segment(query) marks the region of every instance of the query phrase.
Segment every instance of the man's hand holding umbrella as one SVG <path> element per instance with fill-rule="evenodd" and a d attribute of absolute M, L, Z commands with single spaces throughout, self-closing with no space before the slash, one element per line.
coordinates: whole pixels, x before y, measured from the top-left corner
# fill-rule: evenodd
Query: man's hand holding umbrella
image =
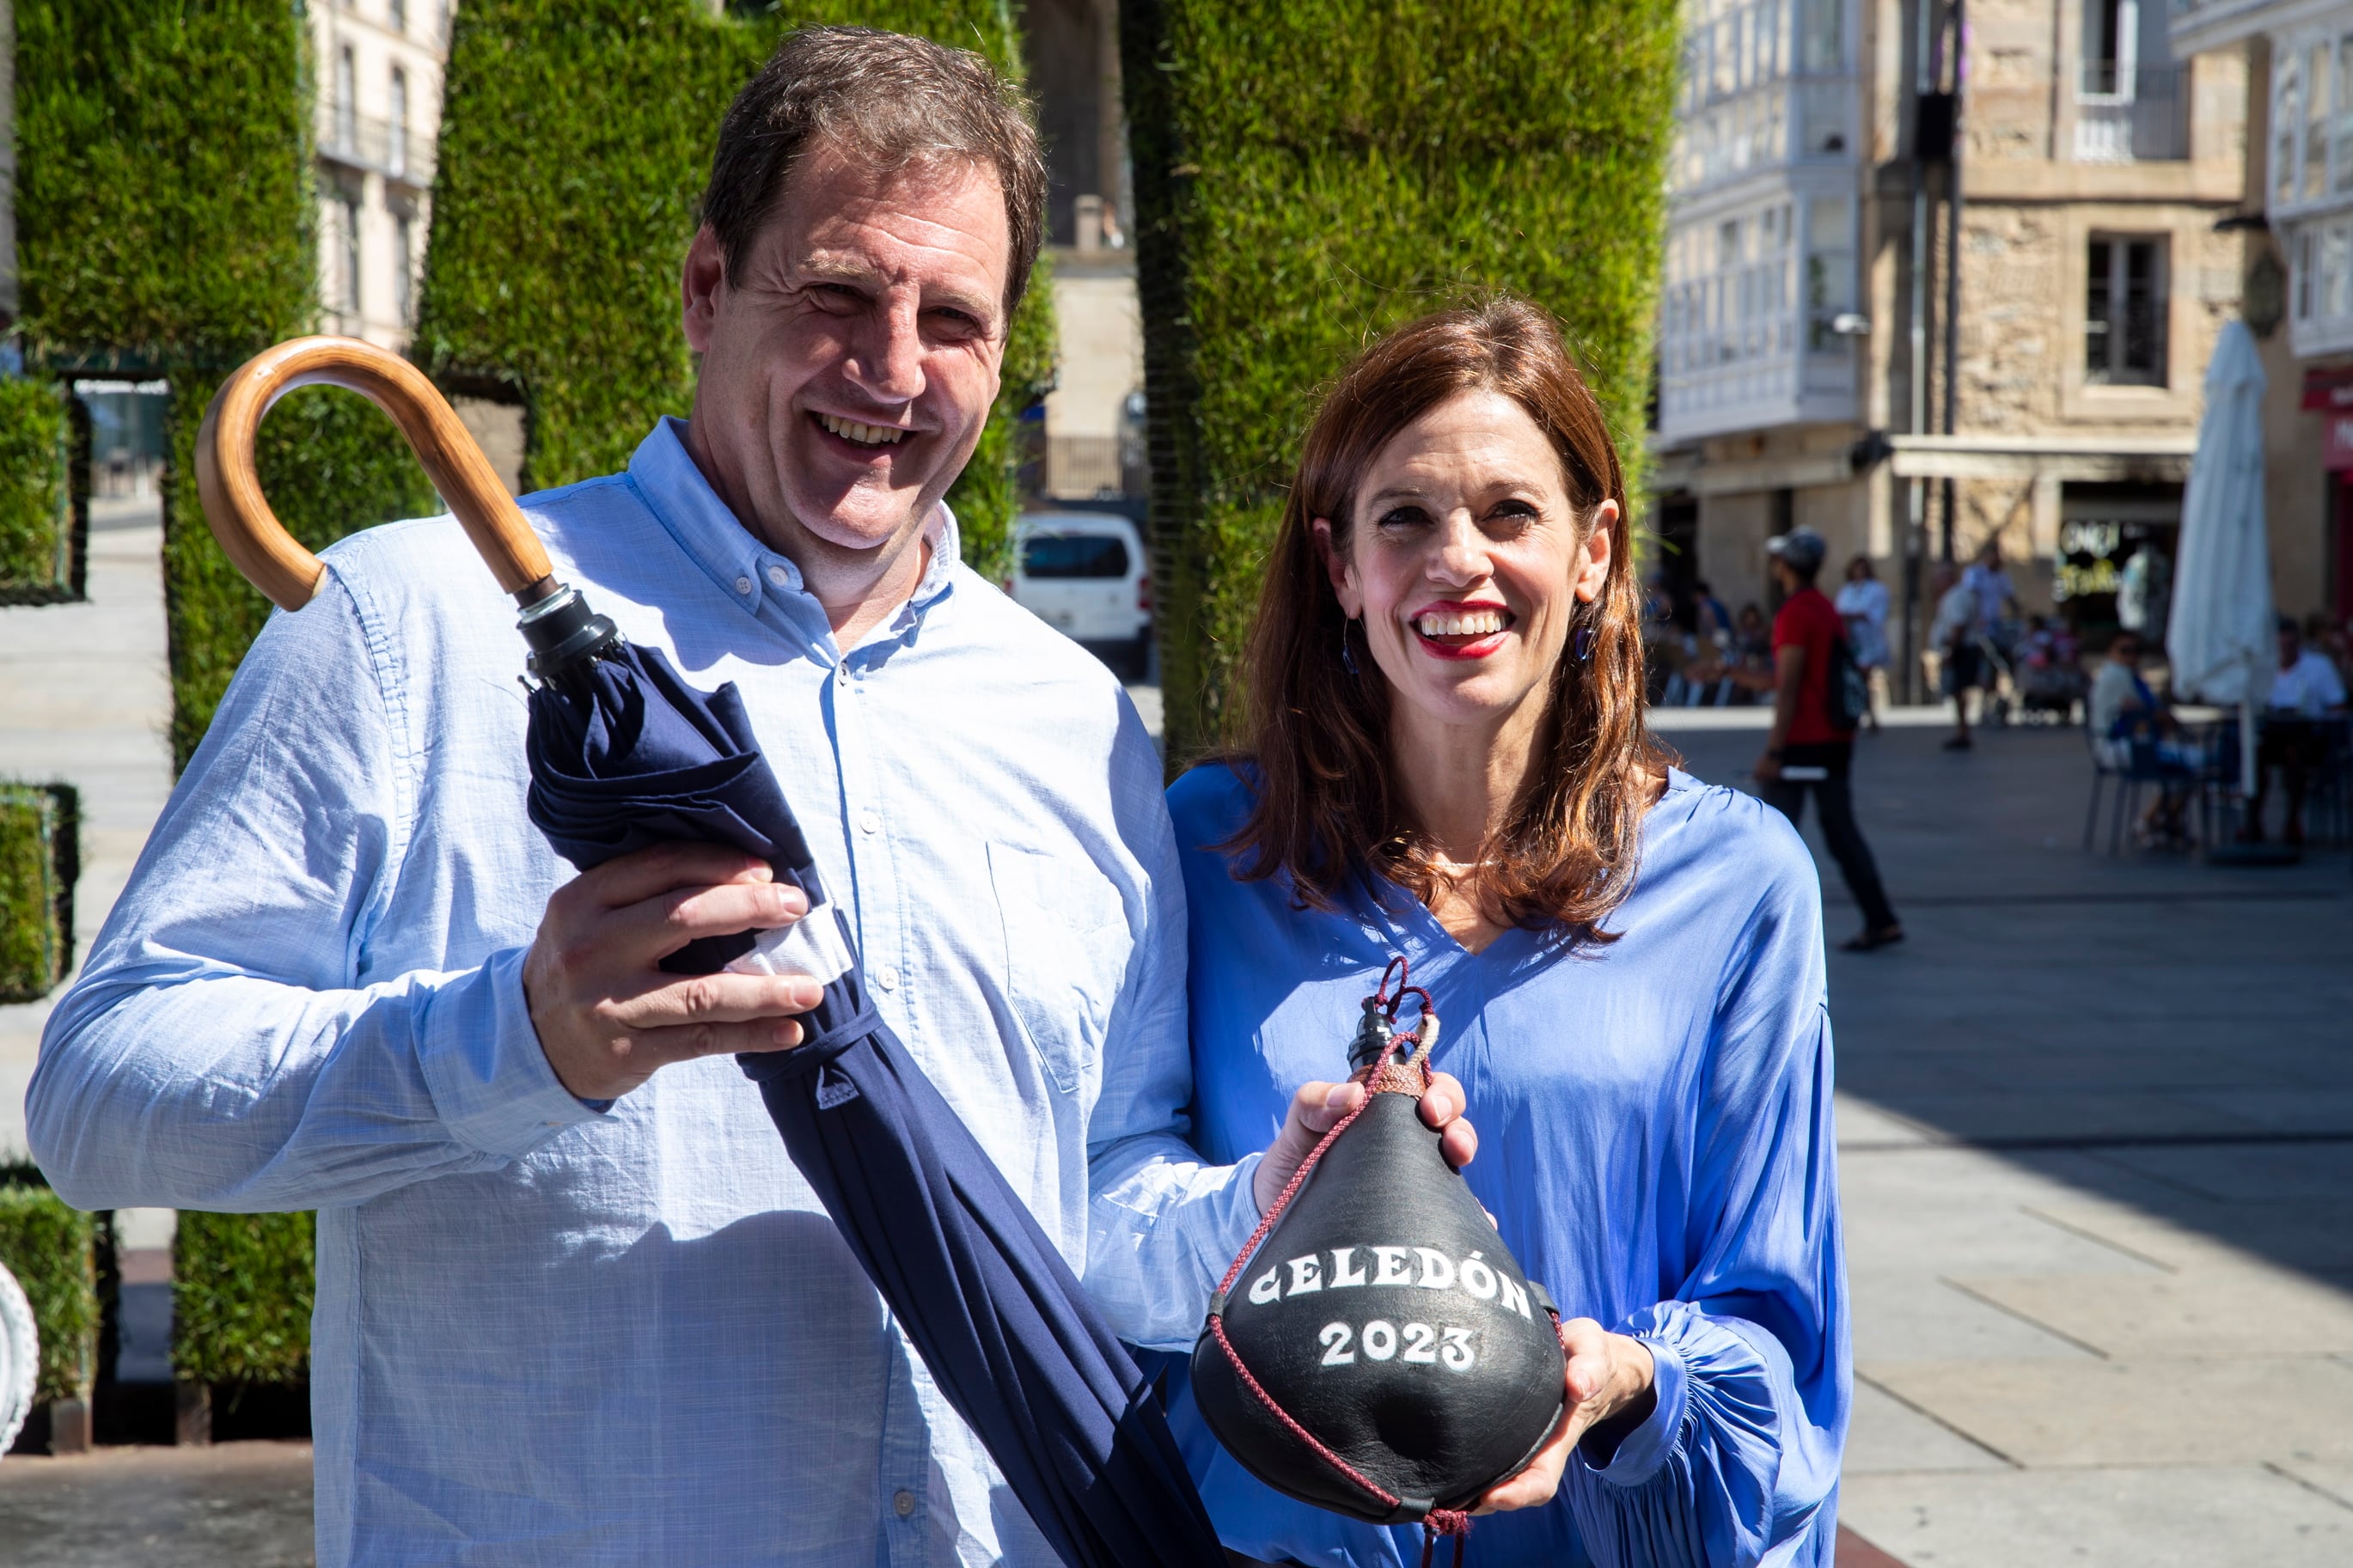
<path fill-rule="evenodd" d="M 566 1089 L 586 1101 L 611 1100 L 636 1088 L 665 1065 L 705 1057 L 790 1049 L 804 1037 L 796 1017 L 818 1004 L 823 985 L 805 976 L 723 973 L 682 975 L 663 971 L 660 963 L 695 940 L 789 926 L 807 912 L 807 899 L 800 889 L 776 879 L 769 865 L 725 846 L 671 842 L 625 855 L 585 872 L 554 894 L 525 963 L 523 975 L 532 1020 L 551 1066 Z"/>

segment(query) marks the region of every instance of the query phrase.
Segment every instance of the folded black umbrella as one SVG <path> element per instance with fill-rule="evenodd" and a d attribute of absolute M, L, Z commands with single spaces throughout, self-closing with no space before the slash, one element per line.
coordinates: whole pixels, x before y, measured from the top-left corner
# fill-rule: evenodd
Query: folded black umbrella
<path fill-rule="evenodd" d="M 529 814 L 558 852 L 581 868 L 663 841 L 722 842 L 759 857 L 807 893 L 812 914 L 788 931 L 698 942 L 664 963 L 674 972 L 710 973 L 760 945 L 780 971 L 811 973 L 827 984 L 799 1048 L 738 1058 L 759 1089 L 790 1153 L 955 1410 L 975 1429 L 1045 1538 L 1073 1568 L 1217 1567 L 1226 1560 L 1150 1386 L 1023 1202 L 872 1006 L 844 929 L 830 905 L 798 825 L 756 743 L 733 685 L 706 694 L 685 683 L 659 651 L 609 639 L 590 657 L 533 659 L 557 670 L 531 698 Z"/>

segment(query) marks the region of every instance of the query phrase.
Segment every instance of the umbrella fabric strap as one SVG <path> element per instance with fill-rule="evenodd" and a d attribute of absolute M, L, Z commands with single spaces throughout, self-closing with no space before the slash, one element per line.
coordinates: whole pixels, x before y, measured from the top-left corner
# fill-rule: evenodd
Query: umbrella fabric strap
<path fill-rule="evenodd" d="M 803 1016 L 804 1043 L 790 1049 L 738 1055 L 737 1060 L 747 1077 L 759 1083 L 778 1082 L 813 1074 L 884 1027 L 882 1019 L 871 1002 L 862 1003 L 856 1014 L 839 1021 L 820 1021 L 818 1012 Z"/>
<path fill-rule="evenodd" d="M 1435 1029 L 1426 1029 L 1414 1057 L 1405 1063 L 1392 1065 L 1391 1058 L 1399 1047 L 1417 1043 L 1412 1036 L 1398 1035 L 1356 1078 L 1368 1089 L 1364 1100 L 1324 1135 L 1292 1176 L 1236 1258 L 1211 1300 L 1206 1324 L 1240 1382 L 1280 1424 L 1326 1465 L 1391 1511 L 1388 1523 L 1420 1523 L 1425 1532 L 1421 1568 L 1431 1568 L 1436 1541 L 1441 1534 L 1455 1537 L 1454 1565 L 1461 1568 L 1471 1520 L 1464 1510 L 1436 1508 L 1430 1499 L 1401 1498 L 1377 1484 L 1307 1430 L 1266 1391 L 1230 1342 L 1223 1323 L 1224 1310 L 1233 1288 L 1247 1265 L 1329 1148 L 1370 1105 L 1374 1093 L 1407 1093 L 1418 1098 L 1427 1086 L 1429 1038 Z"/>

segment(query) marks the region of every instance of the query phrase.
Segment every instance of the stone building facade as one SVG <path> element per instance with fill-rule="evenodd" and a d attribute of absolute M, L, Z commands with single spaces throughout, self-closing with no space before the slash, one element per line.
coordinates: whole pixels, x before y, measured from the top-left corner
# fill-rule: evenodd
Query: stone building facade
<path fill-rule="evenodd" d="M 1915 648 L 1936 563 L 1999 540 L 2029 608 L 2062 612 L 2095 634 L 2150 608 L 2119 582 L 2136 554 L 2165 576 L 2214 334 L 2238 307 L 2246 239 L 2224 222 L 2240 207 L 2246 118 L 2244 63 L 2233 55 L 2175 61 L 2160 15 L 2127 0 L 1974 0 L 1964 20 L 1946 0 L 1692 0 L 1680 152 L 1673 171 L 1654 484 L 1668 575 L 1704 577 L 1726 604 L 1767 600 L 1765 540 L 1799 523 L 1826 534 L 1837 564 L 1862 553 L 1913 610 Z M 1750 368 L 1759 394 L 1744 402 L 1700 396 L 1735 363 Z M 1742 58 L 1778 35 L 1794 40 L 1761 68 Z M 1738 107 L 1759 91 L 1786 106 L 1778 119 Z M 1744 144 L 1710 122 L 1765 127 Z M 1741 214 L 1788 214 L 1736 236 Z M 1958 178 L 1960 244 L 1951 245 L 1954 179 Z"/>

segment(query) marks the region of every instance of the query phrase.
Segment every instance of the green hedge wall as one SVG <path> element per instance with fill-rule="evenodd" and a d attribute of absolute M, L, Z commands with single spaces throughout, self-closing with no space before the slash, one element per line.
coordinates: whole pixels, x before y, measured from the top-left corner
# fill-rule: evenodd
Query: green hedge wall
<path fill-rule="evenodd" d="M 1489 289 L 1518 291 L 1557 312 L 1613 416 L 1626 458 L 1640 461 L 1678 37 L 1674 0 L 1530 0 L 1484 6 L 1430 0 L 1121 0 L 1122 45 L 1138 212 L 1139 289 L 1145 321 L 1155 557 L 1170 764 L 1215 743 L 1237 679 L 1236 658 L 1287 477 L 1316 393 L 1371 334 Z"/>
<path fill-rule="evenodd" d="M 531 489 L 554 487 L 620 468 L 659 416 L 689 412 L 693 381 L 680 324 L 679 278 L 723 111 L 792 24 L 847 21 L 932 36 L 987 53 L 1002 69 L 1021 67 L 1011 19 L 999 0 L 889 0 L 763 7 L 749 16 L 712 17 L 698 0 L 470 0 L 457 11 L 435 190 L 435 211 L 416 353 L 445 385 L 504 388 L 528 404 L 526 479 Z M 1049 280 L 1040 276 L 1016 322 L 997 416 L 951 501 L 959 515 L 967 561 L 992 574 L 1004 564 L 1013 509 L 1009 421 L 1050 384 L 1054 344 Z"/>
<path fill-rule="evenodd" d="M 177 762 L 185 763 L 268 608 L 214 545 L 195 497 L 192 450 L 202 411 L 224 374 L 269 343 L 311 329 L 316 320 L 311 82 L 315 78 L 301 8 L 280 0 L 16 0 L 17 208 L 23 340 L 30 363 L 52 374 L 87 368 L 160 374 L 171 380 L 164 558 Z M 183 1221 L 178 1268 L 199 1287 L 183 1304 L 175 1358 L 228 1378 L 290 1377 L 305 1356 L 311 1289 L 307 1215 Z M 355 528 L 433 509 L 432 494 L 389 423 L 353 395 L 316 389 L 286 400 L 264 427 L 259 462 L 273 508 L 314 549 Z"/>
<path fill-rule="evenodd" d="M 129 367 L 228 366 L 311 321 L 312 277 L 306 34 L 298 8 L 280 0 L 16 0 L 17 207 L 22 326 L 28 355 Z"/>
<path fill-rule="evenodd" d="M 71 404 L 62 386 L 52 381 L 0 376 L 0 604 L 43 603 L 78 596 L 79 578 L 73 489 L 70 480 L 72 434 Z"/>
<path fill-rule="evenodd" d="M 186 762 L 268 607 L 219 555 L 195 501 L 191 452 L 203 409 L 224 374 L 273 342 L 311 330 L 316 321 L 311 84 L 316 77 L 301 8 L 280 0 L 18 0 L 16 7 L 21 330 L 29 359 L 54 369 L 104 368 L 165 375 L 173 384 L 164 513 L 175 760 Z M 432 495 L 390 424 L 352 394 L 316 390 L 282 404 L 265 428 L 264 476 L 274 510 L 314 549 L 357 527 L 433 510 Z"/>
<path fill-rule="evenodd" d="M 79 869 L 79 803 L 77 792 L 68 785 L 32 785 L 0 783 L 0 1003 L 35 1001 L 51 992 L 73 967 L 74 888 Z"/>
<path fill-rule="evenodd" d="M 180 1379 L 200 1383 L 285 1384 L 307 1374 L 314 1286 L 314 1222 L 311 1214 L 227 1215 L 184 1211 L 178 1216 L 174 1252 L 174 1367 Z"/>
<path fill-rule="evenodd" d="M 100 1311 L 96 1283 L 94 1216 L 70 1208 L 44 1186 L 0 1183 L 0 1261 L 16 1278 L 32 1306 L 40 1342 L 36 1401 L 90 1398 L 95 1376 Z"/>

